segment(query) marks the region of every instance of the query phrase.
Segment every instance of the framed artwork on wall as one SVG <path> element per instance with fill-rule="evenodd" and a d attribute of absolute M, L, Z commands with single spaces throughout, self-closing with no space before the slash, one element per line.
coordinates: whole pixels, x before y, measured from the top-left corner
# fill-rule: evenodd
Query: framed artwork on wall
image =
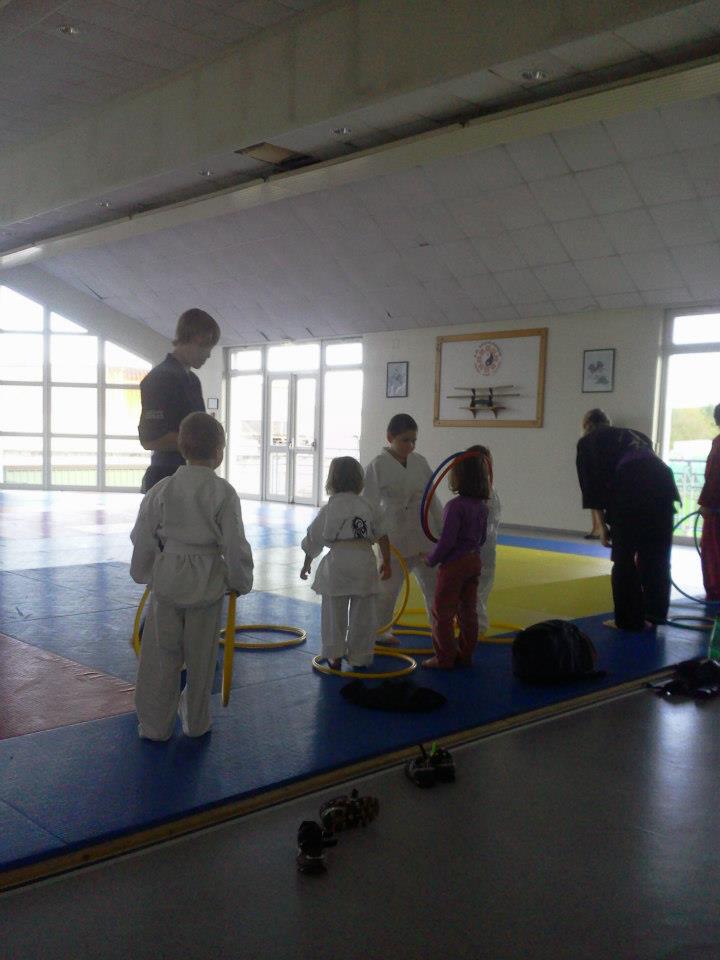
<path fill-rule="evenodd" d="M 405 361 L 399 362 L 387 362 L 386 385 L 386 397 L 391 398 L 403 398 L 408 396 L 409 362 Z"/>
<path fill-rule="evenodd" d="M 613 392 L 614 386 L 615 348 L 583 350 L 582 393 Z"/>
<path fill-rule="evenodd" d="M 434 425 L 454 427 L 543 427 L 545 369 L 548 328 L 535 328 L 437 337 Z"/>

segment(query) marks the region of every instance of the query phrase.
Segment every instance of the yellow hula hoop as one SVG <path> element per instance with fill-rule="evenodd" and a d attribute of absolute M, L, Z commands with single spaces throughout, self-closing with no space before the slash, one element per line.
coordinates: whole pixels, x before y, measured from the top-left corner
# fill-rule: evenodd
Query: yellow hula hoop
<path fill-rule="evenodd" d="M 406 563 L 400 552 L 390 543 L 390 550 L 399 563 L 404 575 L 404 590 L 403 599 L 399 611 L 388 623 L 377 630 L 378 635 L 385 633 L 390 630 L 397 623 L 404 613 L 410 594 L 410 588 L 409 571 Z"/>
<path fill-rule="evenodd" d="M 406 676 L 415 671 L 417 667 L 416 661 L 410 656 L 393 651 L 382 650 L 382 655 L 391 657 L 405 662 L 407 666 L 394 671 L 382 672 L 372 672 L 347 670 L 347 671 L 333 669 L 323 662 L 323 658 L 318 655 L 312 658 L 312 665 L 315 670 L 324 674 L 338 676 L 345 678 L 372 679 L 391 679 Z"/>
<path fill-rule="evenodd" d="M 281 649 L 299 645 L 305 642 L 307 638 L 307 632 L 301 628 L 289 625 L 271 624 L 242 624 L 237 626 L 233 626 L 233 630 L 229 631 L 229 627 L 221 631 L 220 643 L 225 646 L 227 655 L 227 649 L 258 650 Z M 225 640 L 230 631 L 235 636 L 240 632 L 267 631 L 290 634 L 290 638 L 276 641 L 269 641 L 251 642 L 234 640 L 233 644 L 226 644 Z"/>
<path fill-rule="evenodd" d="M 400 625 L 392 629 L 395 636 L 432 636 L 432 628 L 421 626 L 416 627 Z M 415 647 L 401 646 L 401 653 L 413 655 L 430 655 L 434 653 L 434 647 Z M 512 643 L 513 637 L 502 638 L 484 635 L 478 638 L 478 643 Z M 397 651 L 397 647 L 389 647 L 379 643 L 374 646 L 377 653 L 386 654 Z M 493 623 L 489 625 L 496 629 L 509 629 L 518 631 L 524 628 L 515 625 L 500 623 Z"/>
<path fill-rule="evenodd" d="M 133 631 L 131 639 L 131 644 L 137 657 L 139 658 L 141 645 L 140 628 L 142 613 L 150 593 L 150 587 L 147 585 L 140 601 L 136 614 L 133 627 Z"/>
<path fill-rule="evenodd" d="M 232 644 L 226 644 L 224 649 L 222 682 L 221 695 L 223 708 L 227 706 L 229 702 L 233 675 L 233 657 L 234 649 Z M 235 631 L 236 609 L 237 593 L 231 592 L 229 596 L 226 624 L 225 632 L 234 635 Z"/>

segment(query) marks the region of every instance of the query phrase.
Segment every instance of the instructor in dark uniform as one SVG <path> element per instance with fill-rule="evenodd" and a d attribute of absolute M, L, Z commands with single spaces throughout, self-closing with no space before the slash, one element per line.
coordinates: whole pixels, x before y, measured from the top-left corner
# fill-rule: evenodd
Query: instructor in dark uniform
<path fill-rule="evenodd" d="M 152 369 L 140 383 L 142 409 L 138 430 L 140 442 L 144 449 L 152 451 L 151 463 L 144 476 L 141 489 L 144 494 L 160 480 L 171 475 L 185 462 L 177 447 L 179 425 L 183 418 L 193 412 L 205 412 L 205 407 L 200 380 L 191 368 L 198 369 L 204 364 L 220 337 L 220 329 L 214 318 L 201 309 L 193 308 L 184 312 L 178 319 L 173 351 L 159 364 Z"/>

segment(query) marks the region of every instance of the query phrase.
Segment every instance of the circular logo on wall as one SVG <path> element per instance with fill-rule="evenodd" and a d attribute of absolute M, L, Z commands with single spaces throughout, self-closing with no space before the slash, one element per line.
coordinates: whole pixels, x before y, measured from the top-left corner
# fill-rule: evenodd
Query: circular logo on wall
<path fill-rule="evenodd" d="M 489 375 L 495 372 L 499 367 L 501 362 L 502 356 L 501 350 L 496 343 L 488 341 L 481 344 L 474 352 L 474 362 L 476 370 L 483 375 Z"/>

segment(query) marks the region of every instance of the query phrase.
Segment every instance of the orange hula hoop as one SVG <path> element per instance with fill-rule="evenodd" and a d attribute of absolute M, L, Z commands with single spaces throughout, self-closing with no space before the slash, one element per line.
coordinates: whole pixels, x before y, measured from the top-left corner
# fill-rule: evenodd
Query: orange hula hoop
<path fill-rule="evenodd" d="M 457 462 L 474 457 L 482 457 L 486 465 L 488 472 L 490 486 L 492 489 L 492 467 L 490 459 L 486 456 L 475 451 L 464 451 L 453 458 L 444 468 L 432 482 L 428 495 L 425 501 L 422 518 L 422 526 L 425 534 L 432 542 L 437 543 L 438 538 L 433 535 L 429 527 L 428 519 L 429 517 L 429 510 L 434 496 L 439 485 Z"/>

